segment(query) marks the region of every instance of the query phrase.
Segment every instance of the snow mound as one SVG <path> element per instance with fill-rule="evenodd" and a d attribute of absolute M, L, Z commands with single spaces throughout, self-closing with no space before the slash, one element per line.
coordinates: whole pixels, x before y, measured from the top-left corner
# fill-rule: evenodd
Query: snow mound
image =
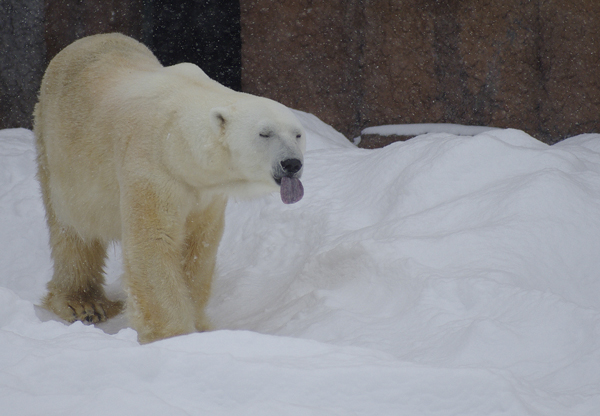
<path fill-rule="evenodd" d="M 0 407 L 11 415 L 82 413 L 90 414 L 249 415 L 594 415 L 600 404 L 600 134 L 580 135 L 550 147 L 517 130 L 490 130 L 469 138 L 440 131 L 375 150 L 358 149 L 337 132 L 310 114 L 296 112 L 308 131 L 303 200 L 293 205 L 283 205 L 277 194 L 250 201 L 231 201 L 227 209 L 227 224 L 218 259 L 218 274 L 208 312 L 218 331 L 179 337 L 141 346 L 122 317 L 99 327 L 62 323 L 36 306 L 52 273 L 44 214 L 35 177 L 35 153 L 31 131 L 0 130 Z M 112 294 L 119 296 L 120 252 L 115 246 L 107 272 Z"/>
<path fill-rule="evenodd" d="M 442 123 L 426 124 L 409 124 L 387 125 L 369 127 L 362 130 L 361 134 L 365 135 L 370 134 L 375 134 L 385 136 L 393 135 L 408 136 L 414 136 L 432 133 L 448 133 L 463 136 L 472 136 L 494 130 L 500 130 L 497 128 L 482 126 L 474 126 L 455 124 Z"/>

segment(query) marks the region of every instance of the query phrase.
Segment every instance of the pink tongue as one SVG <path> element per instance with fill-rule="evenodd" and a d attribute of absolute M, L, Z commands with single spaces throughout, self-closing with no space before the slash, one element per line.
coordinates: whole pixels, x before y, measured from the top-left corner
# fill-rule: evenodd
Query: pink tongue
<path fill-rule="evenodd" d="M 283 177 L 281 180 L 280 193 L 283 203 L 288 204 L 292 204 L 298 202 L 303 197 L 304 193 L 303 185 L 299 179 L 295 178 Z"/>

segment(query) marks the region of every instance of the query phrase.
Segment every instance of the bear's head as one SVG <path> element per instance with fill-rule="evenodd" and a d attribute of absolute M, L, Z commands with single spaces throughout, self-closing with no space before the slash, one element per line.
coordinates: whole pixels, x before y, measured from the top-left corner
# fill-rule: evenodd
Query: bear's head
<path fill-rule="evenodd" d="M 306 145 L 306 134 L 301 124 L 288 108 L 274 101 L 264 98 L 242 94 L 242 98 L 227 106 L 211 108 L 209 116 L 213 132 L 228 151 L 230 159 L 230 169 L 241 182 L 240 192 L 242 196 L 259 194 L 279 190 L 284 203 L 295 203 L 303 197 L 303 189 L 300 180 L 303 168 L 303 157 Z"/>

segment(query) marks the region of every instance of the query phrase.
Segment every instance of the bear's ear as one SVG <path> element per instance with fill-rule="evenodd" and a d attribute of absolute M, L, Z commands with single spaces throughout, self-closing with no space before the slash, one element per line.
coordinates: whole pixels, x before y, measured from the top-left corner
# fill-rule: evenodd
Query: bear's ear
<path fill-rule="evenodd" d="M 211 123 L 213 129 L 216 134 L 220 134 L 225 127 L 228 122 L 230 113 L 229 109 L 222 107 L 216 107 L 211 109 L 209 114 Z"/>

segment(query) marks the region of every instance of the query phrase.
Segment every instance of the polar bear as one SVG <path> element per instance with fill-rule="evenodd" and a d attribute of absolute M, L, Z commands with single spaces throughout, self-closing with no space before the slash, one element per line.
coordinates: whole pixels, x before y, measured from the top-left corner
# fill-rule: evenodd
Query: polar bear
<path fill-rule="evenodd" d="M 122 303 L 106 299 L 103 273 L 107 244 L 120 240 L 122 245 L 127 310 L 131 324 L 142 343 L 210 328 L 204 310 L 209 297 L 216 256 L 224 225 L 224 213 L 228 197 L 251 197 L 279 190 L 284 203 L 295 203 L 303 196 L 301 180 L 305 147 L 305 133 L 301 124 L 289 109 L 271 100 L 233 91 L 212 80 L 197 66 L 187 63 L 164 67 L 144 45 L 122 34 L 103 34 L 80 39 L 61 51 L 50 63 L 43 79 L 34 115 L 39 180 L 46 212 L 54 270 L 43 305 L 67 321 L 99 322 L 121 313 Z"/>

